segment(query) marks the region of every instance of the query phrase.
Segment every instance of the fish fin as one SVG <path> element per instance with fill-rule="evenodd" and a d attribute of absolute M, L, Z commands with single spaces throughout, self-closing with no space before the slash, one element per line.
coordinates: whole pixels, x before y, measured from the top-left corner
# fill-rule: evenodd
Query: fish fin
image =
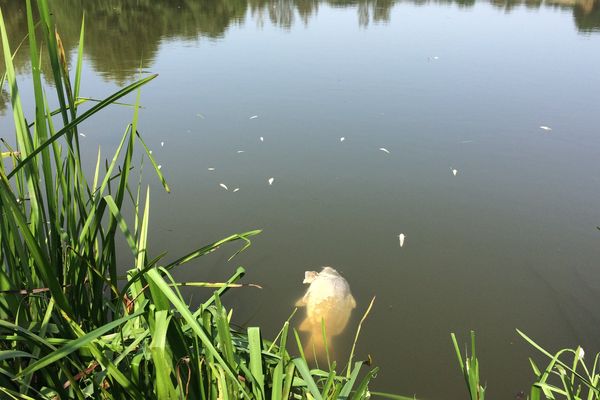
<path fill-rule="evenodd" d="M 303 281 L 303 284 L 309 284 L 313 282 L 316 278 L 318 276 L 318 272 L 314 271 L 305 271 L 305 277 Z"/>
<path fill-rule="evenodd" d="M 356 307 L 357 304 L 353 296 L 350 293 L 349 298 L 349 302 L 352 309 Z"/>

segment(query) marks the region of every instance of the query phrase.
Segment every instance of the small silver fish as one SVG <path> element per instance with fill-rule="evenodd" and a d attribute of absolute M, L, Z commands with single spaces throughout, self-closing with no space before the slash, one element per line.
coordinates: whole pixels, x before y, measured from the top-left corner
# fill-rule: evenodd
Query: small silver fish
<path fill-rule="evenodd" d="M 255 119 L 256 119 L 260 116 L 256 115 L 251 116 L 249 118 L 250 120 Z"/>
<path fill-rule="evenodd" d="M 547 126 L 540 126 L 540 129 L 547 131 L 552 131 L 552 128 L 551 128 Z"/>
<path fill-rule="evenodd" d="M 384 152 L 388 154 L 390 154 L 390 151 L 385 148 L 381 147 L 383 148 L 379 148 L 379 150 Z"/>
<path fill-rule="evenodd" d="M 400 247 L 403 247 L 406 236 L 406 235 L 402 233 L 398 235 L 399 239 L 399 243 Z"/>
<path fill-rule="evenodd" d="M 219 183 L 219 186 L 225 189 L 226 190 L 228 190 L 228 188 L 225 184 L 221 183 Z"/>
<path fill-rule="evenodd" d="M 272 177 L 268 179 L 269 186 L 270 185 L 272 185 L 274 181 L 274 178 Z"/>

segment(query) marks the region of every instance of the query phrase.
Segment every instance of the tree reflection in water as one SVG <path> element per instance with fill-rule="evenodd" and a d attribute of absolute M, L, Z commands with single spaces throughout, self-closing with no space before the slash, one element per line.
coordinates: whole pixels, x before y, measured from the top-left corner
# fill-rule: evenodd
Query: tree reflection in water
<path fill-rule="evenodd" d="M 323 4 L 334 8 L 356 8 L 358 25 L 366 27 L 371 23 L 388 23 L 393 6 L 402 3 L 421 5 L 440 4 L 448 5 L 455 4 L 462 8 L 475 6 L 475 0 L 242 0 L 138 0 L 134 2 L 123 0 L 109 0 L 98 2 L 85 2 L 81 0 L 53 0 L 52 5 L 58 28 L 68 56 L 77 46 L 82 14 L 87 16 L 85 48 L 85 55 L 95 70 L 105 78 L 120 84 L 132 79 L 140 65 L 151 65 L 157 54 L 161 41 L 173 39 L 186 40 L 215 39 L 222 38 L 232 25 L 241 24 L 253 19 L 260 25 L 267 21 L 284 29 L 289 29 L 298 21 L 307 25 Z M 600 0 L 488 0 L 495 8 L 508 12 L 517 7 L 524 6 L 531 9 L 543 7 L 557 7 L 572 10 L 577 30 L 585 33 L 600 31 Z M 11 49 L 15 49 L 25 36 L 27 28 L 24 2 L 5 0 L 0 1 L 5 18 Z M 22 73 L 29 69 L 26 42 L 14 59 L 16 71 Z M 50 71 L 48 60 L 43 60 L 42 71 Z M 0 74 L 4 73 L 4 60 L 0 53 Z M 0 98 L 0 110 L 6 106 L 6 98 Z M 48 80 L 50 74 L 44 74 Z"/>

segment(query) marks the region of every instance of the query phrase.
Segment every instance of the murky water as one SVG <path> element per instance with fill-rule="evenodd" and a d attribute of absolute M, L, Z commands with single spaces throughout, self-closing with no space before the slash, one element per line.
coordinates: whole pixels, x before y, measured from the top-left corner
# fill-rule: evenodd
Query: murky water
<path fill-rule="evenodd" d="M 491 398 L 513 398 L 518 391 L 527 390 L 532 377 L 526 357 L 537 354 L 514 333 L 521 328 L 550 350 L 582 344 L 588 355 L 600 350 L 598 302 L 600 291 L 600 200 L 600 6 L 598 2 L 433 2 L 280 0 L 182 1 L 110 1 L 87 3 L 83 95 L 100 98 L 133 79 L 139 66 L 161 75 L 142 91 L 141 129 L 174 190 L 166 195 L 152 179 L 152 250 L 168 250 L 173 257 L 229 234 L 259 228 L 264 230 L 249 250 L 227 263 L 234 248 L 226 248 L 178 271 L 178 280 L 224 280 L 241 264 L 249 270 L 245 281 L 263 284 L 264 290 L 246 288 L 229 294 L 224 301 L 235 309 L 234 321 L 242 326 L 260 324 L 272 338 L 304 292 L 304 271 L 331 264 L 349 281 L 356 303 L 345 333 L 335 338 L 340 349 L 348 348 L 359 319 L 373 296 L 378 296 L 360 335 L 358 358 L 372 357 L 382 369 L 372 389 L 434 399 L 464 398 L 465 391 L 448 334 L 453 330 L 466 342 L 469 329 L 477 330 L 481 368 Z M 99 145 L 108 157 L 132 115 L 128 107 L 114 107 L 102 119 L 86 123 L 84 141 L 91 165 Z M 57 23 L 73 63 L 83 8 L 80 0 L 54 0 Z M 20 2 L 0 1 L 15 47 L 26 32 Z M 28 91 L 26 52 L 15 59 Z M 8 136 L 10 111 L 1 117 L 2 136 Z M 192 291 L 196 299 L 207 293 Z M 297 327 L 304 316 L 294 318 Z"/>

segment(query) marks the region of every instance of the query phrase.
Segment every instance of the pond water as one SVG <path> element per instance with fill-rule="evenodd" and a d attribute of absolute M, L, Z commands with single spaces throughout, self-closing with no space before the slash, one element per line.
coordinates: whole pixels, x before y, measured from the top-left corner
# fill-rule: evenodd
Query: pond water
<path fill-rule="evenodd" d="M 374 295 L 375 304 L 362 329 L 357 352 L 360 360 L 370 355 L 381 370 L 370 389 L 433 399 L 460 399 L 466 395 L 449 336 L 454 331 L 466 343 L 470 329 L 477 331 L 481 372 L 491 398 L 512 399 L 532 381 L 528 356 L 540 357 L 514 331 L 519 327 L 549 350 L 581 344 L 589 355 L 600 350 L 598 302 L 600 291 L 600 89 L 600 4 L 594 0 L 527 2 L 317 0 L 111 1 L 86 3 L 85 65 L 81 93 L 99 99 L 135 78 L 138 67 L 160 75 L 142 90 L 141 129 L 173 191 L 166 195 L 152 176 L 151 247 L 154 255 L 168 249 L 171 258 L 232 233 L 262 228 L 251 248 L 227 262 L 235 247 L 227 247 L 177 271 L 176 278 L 185 281 L 218 281 L 229 277 L 239 264 L 248 270 L 244 281 L 262 284 L 263 290 L 247 288 L 228 293 L 223 302 L 234 308 L 233 321 L 240 326 L 260 325 L 272 339 L 304 291 L 304 271 L 332 265 L 348 280 L 356 305 L 344 334 L 334 339 L 340 354 L 348 350 L 360 317 Z M 108 158 L 133 114 L 128 107 L 116 107 L 83 127 L 85 152 L 92 166 L 99 146 Z M 54 14 L 73 65 L 84 1 L 54 0 Z M 26 30 L 21 2 L 0 1 L 15 48 Z M 16 60 L 25 97 L 29 88 L 25 50 Z M 5 92 L 0 128 L 5 133 L 11 126 Z M 208 293 L 195 290 L 187 293 L 197 299 Z M 303 318 L 301 309 L 292 322 L 297 326 Z M 405 234 L 404 247 L 399 246 L 399 234 Z"/>

